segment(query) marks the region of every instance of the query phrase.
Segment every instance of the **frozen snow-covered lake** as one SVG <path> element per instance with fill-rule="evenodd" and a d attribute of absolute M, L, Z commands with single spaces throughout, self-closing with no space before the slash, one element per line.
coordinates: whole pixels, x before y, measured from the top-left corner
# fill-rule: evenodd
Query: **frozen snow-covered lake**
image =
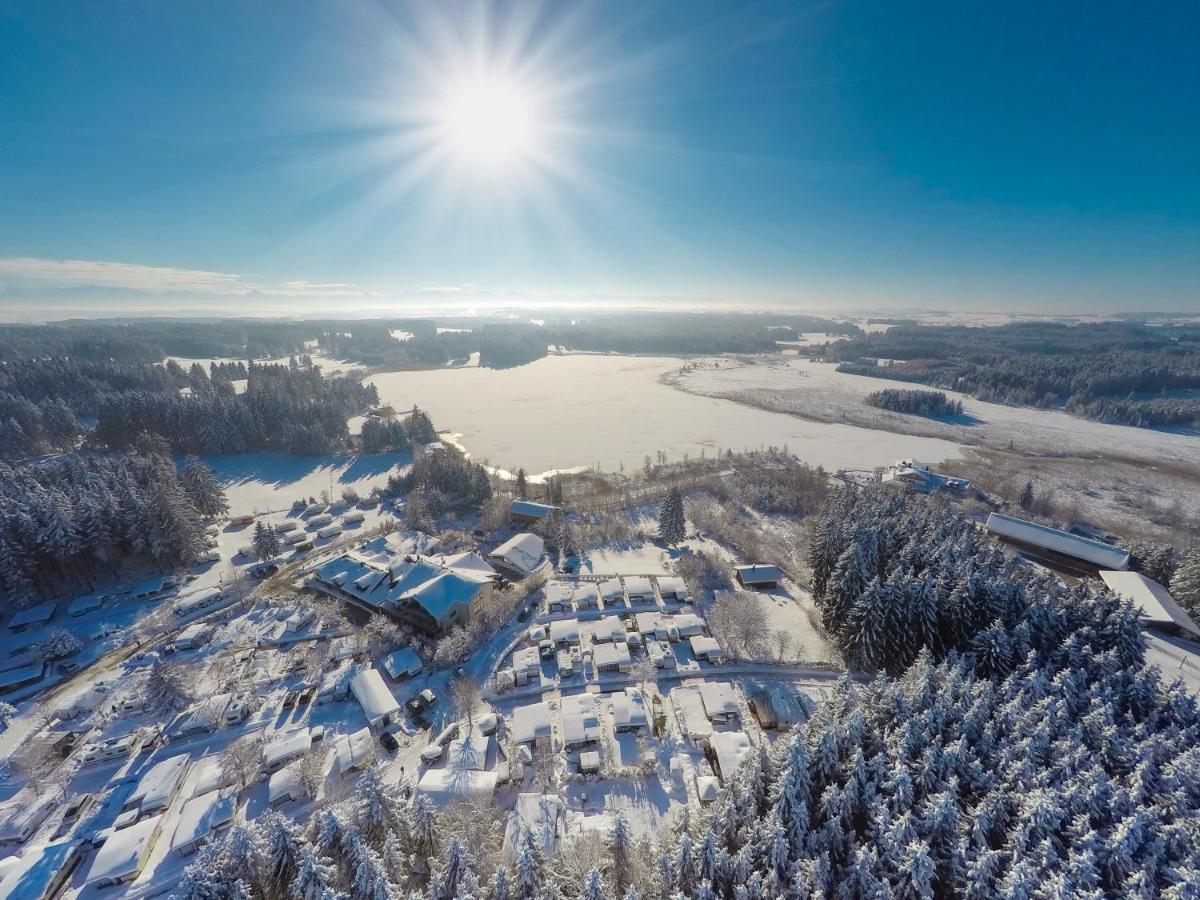
<path fill-rule="evenodd" d="M 802 460 L 829 468 L 868 468 L 910 456 L 933 462 L 959 455 L 959 445 L 948 440 L 890 433 L 842 424 L 813 422 L 720 399 L 689 394 L 660 383 L 659 375 L 678 369 L 682 361 L 677 358 L 576 354 L 550 357 L 509 369 L 462 368 L 384 373 L 372 376 L 382 401 L 402 410 L 417 404 L 429 413 L 436 427 L 456 433 L 461 444 L 478 460 L 512 470 L 521 465 L 530 473 L 597 465 L 604 471 L 639 468 L 645 456 L 662 449 L 673 460 L 729 448 L 736 450 L 785 445 Z"/>

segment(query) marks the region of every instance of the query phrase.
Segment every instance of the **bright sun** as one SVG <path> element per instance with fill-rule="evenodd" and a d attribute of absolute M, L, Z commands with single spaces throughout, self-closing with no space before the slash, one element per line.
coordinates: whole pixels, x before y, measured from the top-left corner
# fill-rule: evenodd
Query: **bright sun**
<path fill-rule="evenodd" d="M 539 136 L 539 124 L 536 105 L 531 94 L 516 82 L 495 78 L 481 78 L 458 85 L 447 97 L 440 114 L 439 128 L 444 142 L 453 152 L 475 167 L 505 167 L 535 152 Z"/>

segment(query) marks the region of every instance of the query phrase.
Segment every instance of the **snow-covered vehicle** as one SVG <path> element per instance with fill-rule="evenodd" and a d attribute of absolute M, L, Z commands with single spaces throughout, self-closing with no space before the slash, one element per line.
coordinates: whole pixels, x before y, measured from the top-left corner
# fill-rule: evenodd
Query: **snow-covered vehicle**
<path fill-rule="evenodd" d="M 422 750 L 420 754 L 421 760 L 427 764 L 431 764 L 440 760 L 444 752 L 444 746 L 439 743 L 431 743 Z"/>

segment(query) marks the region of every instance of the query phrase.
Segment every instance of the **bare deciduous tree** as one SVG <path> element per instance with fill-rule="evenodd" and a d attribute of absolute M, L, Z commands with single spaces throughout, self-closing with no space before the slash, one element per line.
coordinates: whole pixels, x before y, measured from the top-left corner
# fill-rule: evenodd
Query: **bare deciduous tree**
<path fill-rule="evenodd" d="M 305 796 L 310 799 L 316 799 L 321 787 L 325 780 L 327 758 L 328 754 L 324 747 L 319 746 L 311 748 L 304 756 L 291 765 L 298 783 Z"/>
<path fill-rule="evenodd" d="M 455 678 L 449 685 L 449 691 L 456 718 L 467 720 L 468 730 L 472 729 L 474 716 L 482 701 L 481 686 L 476 680 L 465 674 Z"/>
<path fill-rule="evenodd" d="M 793 643 L 793 638 L 791 633 L 784 629 L 778 629 L 773 632 L 772 636 L 774 645 L 777 652 L 777 659 L 780 663 L 784 662 L 790 651 Z"/>
<path fill-rule="evenodd" d="M 237 788 L 240 792 L 256 779 L 262 767 L 264 746 L 261 734 L 245 736 L 230 744 L 222 754 L 221 761 L 221 772 L 224 779 Z"/>
<path fill-rule="evenodd" d="M 751 659 L 763 645 L 764 639 L 769 633 L 769 618 L 766 606 L 758 594 L 751 592 L 738 592 L 730 594 L 723 594 L 714 602 L 709 619 L 712 632 L 731 654 Z"/>

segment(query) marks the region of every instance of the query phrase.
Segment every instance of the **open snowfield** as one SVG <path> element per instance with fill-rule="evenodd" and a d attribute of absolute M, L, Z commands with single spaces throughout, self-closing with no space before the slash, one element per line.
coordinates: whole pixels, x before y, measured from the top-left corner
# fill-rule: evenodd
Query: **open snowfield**
<path fill-rule="evenodd" d="M 641 467 L 644 457 L 663 449 L 671 459 L 715 453 L 720 448 L 744 449 L 785 445 L 802 459 L 831 468 L 876 466 L 904 456 L 939 460 L 957 455 L 957 446 L 947 440 L 878 432 L 843 424 L 808 421 L 719 399 L 685 394 L 659 382 L 660 376 L 677 369 L 682 360 L 666 357 L 573 354 L 543 358 L 527 365 L 505 369 L 468 368 L 382 373 L 371 377 L 383 401 L 401 410 L 416 402 L 429 413 L 437 427 L 461 434 L 461 443 L 475 459 L 513 470 L 522 465 L 530 473 L 592 465 L 606 471 Z"/>
<path fill-rule="evenodd" d="M 319 498 L 323 490 L 338 500 L 345 488 L 352 487 L 362 496 L 368 495 L 373 487 L 384 487 L 389 476 L 411 461 L 411 453 L 402 452 L 355 456 L 297 457 L 283 454 L 261 453 L 230 454 L 204 457 L 202 461 L 211 469 L 225 491 L 232 515 L 287 510 L 296 498 L 313 496 Z"/>

